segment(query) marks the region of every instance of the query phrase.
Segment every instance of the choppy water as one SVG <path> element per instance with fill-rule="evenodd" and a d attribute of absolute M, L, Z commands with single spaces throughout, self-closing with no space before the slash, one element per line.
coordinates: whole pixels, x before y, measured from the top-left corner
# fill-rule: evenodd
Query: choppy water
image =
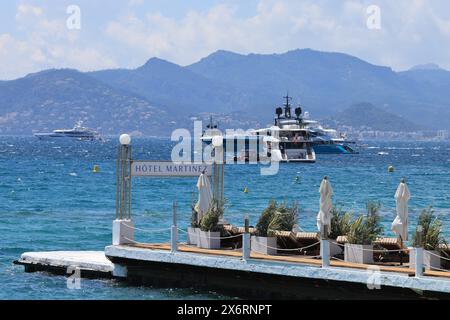
<path fill-rule="evenodd" d="M 82 290 L 67 290 L 65 278 L 41 273 L 25 274 L 21 266 L 15 266 L 11 263 L 26 251 L 67 250 L 101 250 L 111 242 L 111 223 L 115 216 L 115 161 L 117 149 L 116 142 L 38 141 L 31 137 L 2 137 L 0 144 L 0 299 L 185 299 L 194 298 L 217 299 L 220 295 L 185 289 L 162 289 L 130 286 L 110 280 L 82 280 Z M 253 225 L 270 198 L 300 202 L 300 226 L 306 230 L 314 230 L 315 218 L 318 207 L 318 189 L 322 176 L 329 175 L 335 192 L 334 201 L 352 212 L 361 212 L 367 199 L 380 200 L 387 235 L 392 235 L 388 228 L 395 215 L 395 202 L 393 196 L 400 179 L 406 177 L 412 194 L 410 204 L 412 228 L 421 209 L 432 205 L 443 221 L 446 235 L 450 235 L 450 143 L 369 142 L 369 146 L 356 155 L 318 155 L 317 164 L 283 164 L 276 176 L 261 176 L 258 165 L 227 165 L 225 176 L 225 195 L 228 201 L 225 219 L 234 224 L 241 224 L 245 215 L 249 215 Z M 145 229 L 170 227 L 172 200 L 177 200 L 179 205 L 178 214 L 180 225 L 187 226 L 190 218 L 190 203 L 195 192 L 195 178 L 173 178 L 169 179 L 143 178 L 135 180 L 133 187 L 133 214 L 137 227 Z M 134 159 L 169 159 L 172 144 L 168 139 L 134 139 Z M 169 241 L 169 232 L 153 234 L 137 231 L 137 241 Z M 94 165 L 100 165 L 101 173 L 91 173 Z M 395 173 L 387 173 L 388 165 L 395 165 Z M 301 177 L 299 184 L 293 179 L 297 176 Z M 249 190 L 248 195 L 242 191 L 246 186 Z M 382 156 L 378 152 L 390 153 Z"/>

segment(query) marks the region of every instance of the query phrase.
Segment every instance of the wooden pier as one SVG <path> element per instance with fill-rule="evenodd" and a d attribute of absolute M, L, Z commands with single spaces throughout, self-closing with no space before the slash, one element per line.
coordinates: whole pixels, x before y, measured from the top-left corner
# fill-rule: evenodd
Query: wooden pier
<path fill-rule="evenodd" d="M 304 264 L 314 266 L 321 266 L 323 261 L 319 258 L 312 258 L 307 256 L 297 255 L 268 255 L 252 252 L 250 255 L 251 259 L 294 263 Z M 241 258 L 242 254 L 241 250 L 221 250 L 204 249 L 189 245 L 184 244 L 180 244 L 177 251 L 184 252 L 195 253 L 209 255 L 217 255 Z M 381 263 L 370 266 L 376 266 L 380 271 L 406 274 L 413 277 L 415 274 L 414 269 L 410 268 L 408 264 L 406 264 L 402 267 Z M 332 260 L 329 264 L 333 267 L 360 269 L 367 270 L 370 265 L 347 262 L 336 260 Z M 141 243 L 139 244 L 129 244 L 130 247 L 141 248 L 155 250 L 162 250 L 171 251 L 170 244 L 149 244 Z M 425 276 L 448 278 L 450 279 L 450 269 L 449 272 L 430 270 L 426 270 L 424 273 Z"/>
<path fill-rule="evenodd" d="M 242 297 L 314 299 L 408 299 L 435 298 L 450 299 L 450 279 L 445 272 L 430 272 L 422 277 L 415 277 L 413 269 L 388 266 L 361 265 L 340 261 L 332 261 L 330 268 L 322 268 L 322 260 L 299 256 L 268 256 L 251 252 L 250 259 L 244 260 L 240 251 L 234 250 L 210 250 L 179 244 L 177 252 L 171 252 L 169 244 L 133 244 L 105 247 L 105 254 L 113 263 L 126 266 L 128 280 L 136 283 L 162 286 L 187 287 L 194 287 L 207 290 L 214 290 Z"/>
<path fill-rule="evenodd" d="M 365 265 L 333 260 L 329 268 L 323 268 L 321 259 L 297 255 L 283 255 L 269 256 L 252 252 L 249 260 L 243 260 L 241 250 L 207 250 L 179 243 L 177 252 L 172 252 L 170 244 L 138 244 L 106 246 L 105 251 L 91 251 L 24 253 L 16 263 L 24 265 L 27 272 L 44 271 L 67 275 L 68 268 L 79 268 L 82 277 L 121 278 L 133 284 L 163 287 L 192 287 L 202 290 L 213 291 L 244 298 L 252 298 L 341 299 L 422 299 L 431 298 L 450 299 L 450 273 L 438 271 L 426 271 L 423 277 L 415 277 L 414 270 L 407 266 Z"/>

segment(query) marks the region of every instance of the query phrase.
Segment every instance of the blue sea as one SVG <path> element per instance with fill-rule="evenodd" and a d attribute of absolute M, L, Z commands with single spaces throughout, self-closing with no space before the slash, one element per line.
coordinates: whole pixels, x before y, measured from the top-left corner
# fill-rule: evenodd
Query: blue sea
<path fill-rule="evenodd" d="M 80 290 L 67 289 L 65 277 L 39 273 L 26 274 L 21 266 L 15 266 L 12 262 L 28 251 L 75 250 L 101 250 L 111 243 L 111 227 L 115 214 L 115 163 L 117 151 L 117 139 L 110 139 L 103 143 L 60 140 L 40 141 L 32 137 L 15 137 L 3 136 L 0 142 L 0 299 L 220 299 L 224 297 L 214 292 L 199 292 L 192 289 L 165 289 L 132 286 L 112 280 L 82 280 Z M 355 155 L 318 155 L 316 164 L 282 164 L 277 175 L 261 177 L 258 165 L 227 165 L 225 171 L 226 220 L 239 226 L 247 214 L 253 225 L 270 199 L 282 201 L 297 201 L 300 206 L 299 226 L 305 230 L 315 230 L 315 220 L 319 204 L 319 185 L 323 176 L 329 176 L 334 190 L 334 203 L 356 214 L 363 211 L 367 200 L 381 201 L 385 234 L 391 237 L 390 224 L 395 216 L 394 194 L 401 177 L 406 179 L 412 195 L 410 203 L 410 230 L 414 228 L 417 216 L 421 210 L 431 205 L 443 221 L 445 235 L 450 236 L 450 142 L 388 142 L 371 141 Z M 164 229 L 170 227 L 172 212 L 172 201 L 177 200 L 179 225 L 186 228 L 190 219 L 190 204 L 196 197 L 196 178 L 140 178 L 134 180 L 132 209 L 136 227 L 144 229 Z M 169 159 L 173 142 L 167 139 L 134 138 L 133 143 L 133 157 L 137 159 Z M 169 242 L 169 232 L 149 233 L 136 231 L 136 240 L 140 242 Z M 92 173 L 93 165 L 100 165 L 101 173 Z M 387 169 L 389 165 L 395 166 L 395 172 L 389 173 Z M 248 187 L 248 194 L 242 191 Z M 384 151 L 388 155 L 378 155 Z"/>

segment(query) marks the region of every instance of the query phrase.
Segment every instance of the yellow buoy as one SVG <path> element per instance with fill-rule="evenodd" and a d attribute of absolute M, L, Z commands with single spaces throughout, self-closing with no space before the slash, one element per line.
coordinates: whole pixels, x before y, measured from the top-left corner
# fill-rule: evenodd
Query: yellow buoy
<path fill-rule="evenodd" d="M 248 193 L 249 191 L 247 187 L 244 188 L 244 193 Z"/>
<path fill-rule="evenodd" d="M 100 171 L 100 166 L 98 165 L 94 165 L 93 169 L 93 173 L 99 173 Z"/>
<path fill-rule="evenodd" d="M 394 166 L 390 165 L 388 168 L 388 172 L 391 173 L 395 171 L 395 170 Z"/>

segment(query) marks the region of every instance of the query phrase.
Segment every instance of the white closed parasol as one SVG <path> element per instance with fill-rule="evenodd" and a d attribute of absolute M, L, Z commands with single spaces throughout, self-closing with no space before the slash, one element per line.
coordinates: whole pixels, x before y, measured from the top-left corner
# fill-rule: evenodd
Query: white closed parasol
<path fill-rule="evenodd" d="M 333 190 L 329 181 L 325 176 L 321 183 L 319 191 L 320 193 L 320 208 L 319 212 L 317 216 L 317 226 L 319 231 L 322 232 L 324 226 L 328 226 L 328 235 L 331 230 L 331 220 L 332 198 Z"/>
<path fill-rule="evenodd" d="M 197 221 L 199 224 L 203 216 L 208 210 L 210 207 L 212 200 L 212 193 L 209 179 L 206 173 L 202 173 L 199 177 L 197 184 L 197 186 L 199 193 L 199 197 L 194 209 L 197 213 Z"/>
<path fill-rule="evenodd" d="M 395 194 L 397 215 L 392 224 L 392 230 L 400 237 L 402 241 L 408 240 L 408 202 L 410 198 L 410 192 L 408 187 L 403 178 L 399 185 Z"/>

